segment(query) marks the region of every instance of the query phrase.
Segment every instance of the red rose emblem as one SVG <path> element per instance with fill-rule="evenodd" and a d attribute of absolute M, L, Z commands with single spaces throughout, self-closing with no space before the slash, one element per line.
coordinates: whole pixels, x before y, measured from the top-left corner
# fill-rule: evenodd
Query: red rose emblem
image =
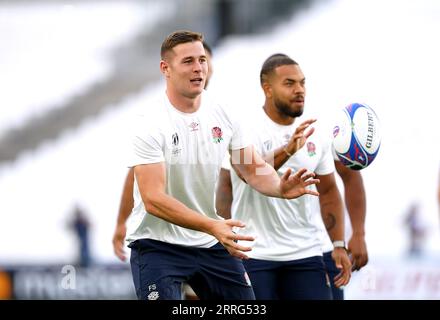
<path fill-rule="evenodd" d="M 220 127 L 213 127 L 212 130 L 211 130 L 214 143 L 219 143 L 223 140 L 222 135 L 223 135 L 222 131 Z"/>

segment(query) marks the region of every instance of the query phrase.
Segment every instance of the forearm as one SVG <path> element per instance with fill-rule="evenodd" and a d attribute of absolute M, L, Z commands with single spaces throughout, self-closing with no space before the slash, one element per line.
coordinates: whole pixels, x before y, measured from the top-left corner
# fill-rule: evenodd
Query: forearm
<path fill-rule="evenodd" d="M 364 235 L 365 233 L 366 204 L 366 200 L 365 193 L 363 187 L 358 189 L 354 188 L 353 189 L 345 187 L 345 201 L 351 224 L 353 232 L 353 234 Z"/>
<path fill-rule="evenodd" d="M 292 174 L 292 170 L 289 167 L 284 174 L 280 178 L 274 168 L 265 162 L 258 153 L 254 151 L 252 147 L 247 147 L 239 151 L 245 156 L 244 159 L 252 159 L 252 161 L 245 164 L 237 164 L 236 161 L 232 163 L 234 167 L 248 184 L 254 189 L 267 196 L 280 198 L 291 199 L 297 198 L 305 194 L 320 195 L 315 191 L 311 190 L 306 187 L 321 182 L 317 179 L 313 179 L 315 175 L 314 173 L 307 173 L 307 169 L 303 168 Z M 252 157 L 245 157 L 251 153 Z"/>
<path fill-rule="evenodd" d="M 143 203 L 147 212 L 159 218 L 182 227 L 211 234 L 213 231 L 213 226 L 217 220 L 209 218 L 206 216 L 189 208 L 179 201 L 166 193 L 166 169 L 164 161 L 150 164 L 138 165 L 134 167 L 134 171 Z"/>
<path fill-rule="evenodd" d="M 290 157 L 289 153 L 288 152 L 292 155 L 287 149 L 285 145 L 281 147 L 276 149 L 266 154 L 263 158 L 266 162 L 272 166 L 276 171 L 285 164 Z"/>
<path fill-rule="evenodd" d="M 240 160 L 243 159 L 252 160 L 247 162 L 245 161 L 236 161 L 232 156 L 232 165 L 240 177 L 253 188 L 264 195 L 274 197 L 282 197 L 280 189 L 280 179 L 277 173 L 272 166 L 265 162 L 263 158 L 255 151 L 253 145 L 244 149 L 240 150 Z"/>
<path fill-rule="evenodd" d="M 212 234 L 211 229 L 212 222 L 216 220 L 207 217 L 187 207 L 182 203 L 176 199 L 166 194 L 166 193 L 159 192 L 157 193 L 149 194 L 148 197 L 143 197 L 146 210 L 155 216 L 162 219 L 185 228 Z"/>
<path fill-rule="evenodd" d="M 128 173 L 124 183 L 123 192 L 121 198 L 117 220 L 117 225 L 125 224 L 134 206 L 133 194 L 134 178 L 134 172 L 132 167 Z"/>
<path fill-rule="evenodd" d="M 365 233 L 365 227 L 364 229 L 366 214 L 366 196 L 362 177 L 360 172 L 349 169 L 345 167 L 341 164 L 337 162 L 336 164 L 336 168 L 342 179 L 344 186 L 344 194 L 346 206 L 350 220 L 352 228 L 354 234 L 363 236 Z"/>
<path fill-rule="evenodd" d="M 216 208 L 217 214 L 226 219 L 231 219 L 231 207 L 233 199 L 232 192 L 232 185 L 230 175 L 230 171 L 222 168 L 219 176 L 218 187 L 216 191 Z"/>
<path fill-rule="evenodd" d="M 345 234 L 344 214 L 341 197 L 337 188 L 335 187 L 325 193 L 320 193 L 320 205 L 322 218 L 328 234 L 332 241 L 340 240 L 344 240 Z"/>
<path fill-rule="evenodd" d="M 280 179 L 273 167 L 268 164 L 264 162 L 265 163 L 260 164 L 254 168 L 256 174 L 243 174 L 243 177 L 250 186 L 259 192 L 267 196 L 273 197 L 282 198 L 280 187 Z"/>

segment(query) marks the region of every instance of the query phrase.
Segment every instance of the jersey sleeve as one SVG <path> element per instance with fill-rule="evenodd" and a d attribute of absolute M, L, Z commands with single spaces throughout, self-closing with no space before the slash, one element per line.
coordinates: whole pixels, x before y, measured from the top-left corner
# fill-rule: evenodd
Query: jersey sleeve
<path fill-rule="evenodd" d="M 231 168 L 231 164 L 230 159 L 231 157 L 229 153 L 226 153 L 225 157 L 223 159 L 221 166 L 222 169 L 229 170 L 230 172 Z"/>
<path fill-rule="evenodd" d="M 326 139 L 322 139 L 323 147 L 323 151 L 322 155 L 321 160 L 315 170 L 315 173 L 319 175 L 325 175 L 333 173 L 335 170 L 334 157 L 333 159 L 332 146 L 331 141 L 330 141 Z"/>
<path fill-rule="evenodd" d="M 334 147 L 332 143 L 331 145 L 331 150 L 334 161 L 340 161 L 340 160 L 337 155 Z"/>
<path fill-rule="evenodd" d="M 164 152 L 164 140 L 160 133 L 159 128 L 153 124 L 147 122 L 143 116 L 139 116 L 134 127 L 132 138 L 132 147 L 131 158 L 129 161 L 129 167 L 144 164 L 149 164 L 163 162 L 165 161 Z"/>
<path fill-rule="evenodd" d="M 232 138 L 229 146 L 229 150 L 238 150 L 246 147 L 250 145 L 251 143 L 249 135 L 249 129 L 247 125 L 246 126 L 246 121 L 240 121 L 240 116 L 235 110 L 229 109 L 230 116 L 232 125 Z"/>

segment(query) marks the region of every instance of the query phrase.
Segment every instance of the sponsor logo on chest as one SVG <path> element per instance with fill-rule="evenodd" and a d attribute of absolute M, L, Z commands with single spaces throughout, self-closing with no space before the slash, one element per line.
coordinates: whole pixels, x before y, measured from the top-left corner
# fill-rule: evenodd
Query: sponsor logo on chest
<path fill-rule="evenodd" d="M 266 140 L 268 141 L 264 141 L 264 148 L 265 152 L 271 151 L 272 149 L 272 140 Z"/>
<path fill-rule="evenodd" d="M 175 156 L 180 154 L 181 150 L 180 146 L 179 148 L 179 143 L 180 143 L 178 134 L 177 132 L 172 135 L 172 155 Z"/>
<path fill-rule="evenodd" d="M 199 123 L 192 121 L 194 122 L 192 122 L 187 126 L 189 127 L 191 132 L 198 131 L 199 129 Z"/>

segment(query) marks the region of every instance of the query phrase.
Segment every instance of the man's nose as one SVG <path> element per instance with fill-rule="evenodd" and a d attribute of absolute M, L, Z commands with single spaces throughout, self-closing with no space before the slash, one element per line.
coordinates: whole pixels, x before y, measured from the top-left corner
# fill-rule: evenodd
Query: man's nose
<path fill-rule="evenodd" d="M 198 60 L 196 63 L 195 61 L 194 67 L 194 71 L 197 72 L 201 72 L 202 70 L 202 65 Z"/>
<path fill-rule="evenodd" d="M 297 93 L 304 93 L 305 89 L 303 85 L 299 83 L 295 85 L 294 86 L 294 92 Z"/>

